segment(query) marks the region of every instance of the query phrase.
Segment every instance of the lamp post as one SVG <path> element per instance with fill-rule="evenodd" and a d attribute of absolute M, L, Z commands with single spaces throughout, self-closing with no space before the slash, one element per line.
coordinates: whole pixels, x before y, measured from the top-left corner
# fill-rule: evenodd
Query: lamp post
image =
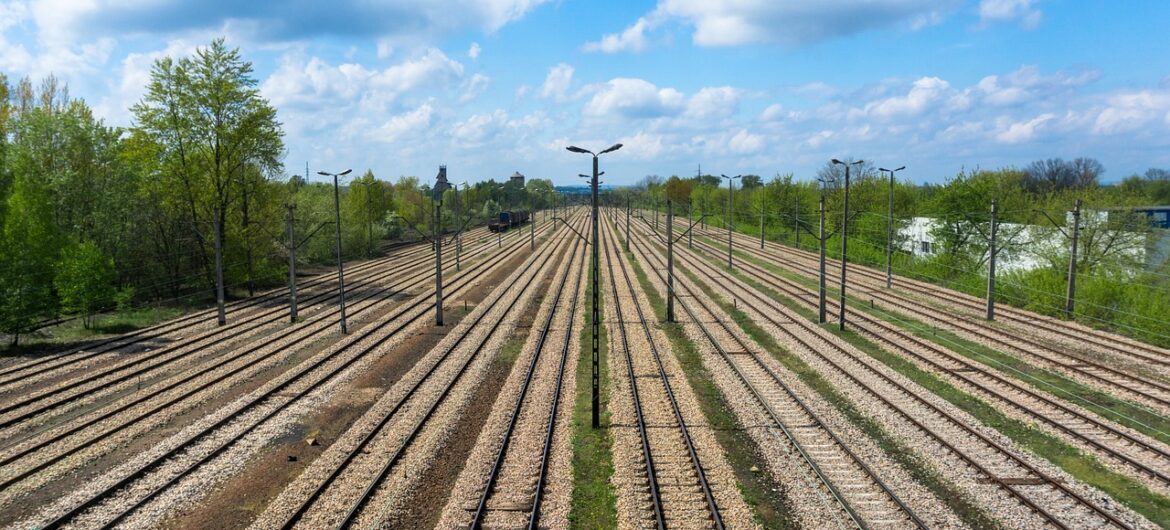
<path fill-rule="evenodd" d="M 738 175 L 731 177 L 722 174 L 721 177 L 728 180 L 729 186 L 728 213 L 727 225 L 728 235 L 728 265 L 729 269 L 733 269 L 732 254 L 733 242 L 732 237 L 733 213 L 733 180 L 741 178 L 742 175 Z"/>
<path fill-rule="evenodd" d="M 887 243 L 886 256 L 887 260 L 886 269 L 886 285 L 887 289 L 892 288 L 892 245 L 894 237 L 893 232 L 893 225 L 894 185 L 895 173 L 905 169 L 905 165 L 894 169 L 879 168 L 880 172 L 889 173 L 888 204 L 887 229 Z"/>
<path fill-rule="evenodd" d="M 854 165 L 863 164 L 862 160 L 846 163 L 836 159 L 832 159 L 831 162 L 837 165 L 843 165 L 845 168 L 845 175 L 843 205 L 843 214 L 841 230 L 842 237 L 841 254 L 840 294 L 839 309 L 839 330 L 845 330 L 846 300 L 846 276 L 847 254 L 847 226 L 849 218 L 848 206 L 849 194 L 850 168 Z"/>
<path fill-rule="evenodd" d="M 339 190 L 338 177 L 348 175 L 352 170 L 347 169 L 339 173 L 330 173 L 323 171 L 319 171 L 318 174 L 324 176 L 332 176 L 334 185 L 336 249 L 338 268 L 340 319 L 340 328 L 343 335 L 348 333 L 346 320 L 345 305 L 344 279 L 340 227 Z"/>
<path fill-rule="evenodd" d="M 592 206 L 591 222 L 592 226 L 592 329 L 592 428 L 599 428 L 599 335 L 600 319 L 599 296 L 599 256 L 598 201 L 598 156 L 620 149 L 622 144 L 618 143 L 595 154 L 591 151 L 574 146 L 568 146 L 567 150 L 576 153 L 588 154 L 592 156 L 591 200 Z"/>
<path fill-rule="evenodd" d="M 462 217 L 461 199 L 459 197 L 459 186 L 468 187 L 468 183 L 464 181 L 453 186 L 456 212 L 456 222 L 459 223 L 455 238 L 455 248 L 456 270 L 461 271 L 461 238 L 464 227 L 464 221 Z"/>

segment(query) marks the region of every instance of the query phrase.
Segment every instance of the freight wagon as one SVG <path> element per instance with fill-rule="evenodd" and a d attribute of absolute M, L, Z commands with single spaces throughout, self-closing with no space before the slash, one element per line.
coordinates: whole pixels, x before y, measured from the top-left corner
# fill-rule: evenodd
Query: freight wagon
<path fill-rule="evenodd" d="M 529 220 L 529 212 L 525 210 L 516 210 L 514 211 L 501 211 L 497 219 L 489 223 L 488 227 L 491 232 L 505 232 L 512 227 L 516 227 L 521 225 Z"/>

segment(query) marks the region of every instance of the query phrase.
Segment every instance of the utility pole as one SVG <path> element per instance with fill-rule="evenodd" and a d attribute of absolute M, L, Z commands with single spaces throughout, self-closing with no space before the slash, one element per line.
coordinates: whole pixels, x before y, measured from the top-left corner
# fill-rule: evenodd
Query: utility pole
<path fill-rule="evenodd" d="M 533 211 L 533 212 L 530 216 L 529 222 L 530 228 L 530 250 L 534 251 L 535 247 L 535 243 L 534 234 L 536 219 L 535 218 L 535 204 L 530 195 L 530 205 Z"/>
<path fill-rule="evenodd" d="M 840 160 L 832 159 L 832 163 L 845 166 L 845 174 L 842 221 L 841 230 L 842 239 L 841 250 L 840 294 L 839 319 L 839 329 L 843 331 L 845 328 L 846 306 L 846 282 L 847 260 L 848 223 L 849 219 L 849 196 L 850 168 L 851 166 L 860 164 L 864 161 L 860 160 L 848 163 L 841 162 Z"/>
<path fill-rule="evenodd" d="M 459 196 L 459 185 L 466 185 L 466 182 L 462 182 L 453 186 L 454 192 L 456 214 L 456 218 L 460 227 L 455 236 L 455 248 L 456 270 L 461 271 L 461 237 L 464 225 L 464 221 L 462 218 L 462 213 L 461 200 Z"/>
<path fill-rule="evenodd" d="M 1081 205 L 1081 199 L 1076 199 L 1072 214 L 1073 218 L 1073 223 L 1071 241 L 1071 248 L 1068 277 L 1066 300 L 1064 311 L 1066 318 L 1072 319 L 1073 317 L 1076 289 L 1076 282 L 1078 243 L 1080 227 Z"/>
<path fill-rule="evenodd" d="M 799 216 L 800 212 L 799 189 L 798 190 L 795 199 L 794 222 L 795 246 L 798 250 L 800 247 L 800 220 Z"/>
<path fill-rule="evenodd" d="M 287 223 L 289 259 L 289 282 L 290 304 L 290 323 L 295 324 L 297 320 L 297 302 L 295 265 L 296 261 L 296 243 L 294 237 L 294 218 L 295 204 L 291 203 L 286 204 L 287 212 Z"/>
<path fill-rule="evenodd" d="M 352 169 L 346 169 L 345 171 L 335 174 L 322 171 L 317 172 L 319 175 L 328 176 L 332 176 L 334 181 L 336 250 L 338 265 L 339 298 L 340 316 L 340 328 L 342 334 L 348 334 L 345 309 L 344 277 L 342 256 L 341 241 L 339 198 L 339 192 L 338 177 L 348 175 Z"/>
<path fill-rule="evenodd" d="M 673 275 L 673 225 L 672 202 L 668 197 L 666 201 L 667 210 L 666 214 L 667 266 L 667 309 L 666 320 L 669 322 L 675 322 L 674 300 Z"/>
<path fill-rule="evenodd" d="M 222 260 L 222 243 L 223 217 L 219 208 L 216 208 L 215 236 L 214 240 L 215 248 L 216 285 L 217 307 L 217 321 L 219 326 L 226 326 L 225 301 Z"/>
<path fill-rule="evenodd" d="M 630 237 L 629 233 L 630 225 L 630 220 L 631 202 L 630 195 L 631 194 L 627 193 L 627 208 L 626 212 L 625 233 L 625 243 L 626 251 L 629 252 L 629 243 Z"/>
<path fill-rule="evenodd" d="M 621 149 L 622 144 L 618 143 L 596 154 L 590 151 L 574 146 L 570 146 L 566 149 L 572 152 L 592 155 L 593 169 L 591 184 L 592 212 L 592 246 L 591 250 L 592 266 L 592 397 L 592 427 L 595 429 L 600 427 L 599 413 L 599 343 L 600 321 L 599 291 L 600 287 L 598 209 L 598 157 L 603 154 Z"/>
<path fill-rule="evenodd" d="M 732 256 L 733 246 L 732 231 L 734 214 L 733 216 L 733 180 L 741 178 L 742 174 L 731 177 L 722 174 L 721 177 L 728 180 L 729 188 L 727 218 L 724 223 L 727 225 L 728 243 L 728 266 L 729 270 L 733 270 L 733 254 Z"/>
<path fill-rule="evenodd" d="M 826 246 L 825 223 L 825 198 L 822 192 L 819 203 L 819 243 L 819 300 L 818 312 L 819 318 L 818 322 L 823 324 L 827 321 L 826 314 Z"/>
<path fill-rule="evenodd" d="M 443 192 L 450 187 L 446 175 L 446 165 L 441 165 L 432 190 L 432 195 L 434 206 L 434 221 L 433 225 L 435 261 L 436 265 L 435 280 L 435 287 L 436 297 L 435 308 L 436 312 L 435 317 L 436 326 L 444 326 L 443 316 L 442 269 L 442 247 L 441 212 Z"/>
<path fill-rule="evenodd" d="M 993 199 L 991 206 L 991 221 L 989 243 L 989 266 L 987 282 L 987 292 L 986 319 L 990 321 L 994 320 L 994 309 L 996 266 L 996 259 L 998 250 L 996 244 L 998 225 L 997 219 L 998 209 L 997 199 Z"/>
<path fill-rule="evenodd" d="M 760 190 L 761 195 L 760 216 L 760 249 L 763 250 L 764 248 L 765 236 L 765 198 L 764 194 L 765 192 L 762 186 Z"/>
<path fill-rule="evenodd" d="M 374 182 L 367 183 L 365 187 L 366 189 L 367 223 L 367 258 L 372 257 L 373 253 L 372 224 L 373 226 L 372 211 L 372 186 L 376 183 L 376 179 Z"/>
<path fill-rule="evenodd" d="M 693 231 L 694 222 L 691 218 L 693 217 L 693 198 L 688 206 L 688 221 L 690 221 L 690 226 L 687 231 L 688 241 L 688 248 L 693 250 Z"/>
<path fill-rule="evenodd" d="M 893 230 L 894 183 L 895 176 L 895 172 L 905 169 L 905 165 L 892 170 L 879 167 L 879 171 L 889 173 L 888 202 L 887 231 L 887 241 L 886 256 L 887 260 L 886 269 L 886 289 L 892 288 L 892 245 L 894 237 Z"/>

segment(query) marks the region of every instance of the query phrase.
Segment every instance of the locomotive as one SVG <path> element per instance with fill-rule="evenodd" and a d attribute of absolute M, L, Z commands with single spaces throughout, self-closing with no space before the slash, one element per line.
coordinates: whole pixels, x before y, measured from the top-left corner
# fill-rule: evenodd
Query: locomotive
<path fill-rule="evenodd" d="M 505 232 L 512 227 L 516 227 L 521 225 L 529 220 L 529 212 L 525 210 L 515 210 L 511 211 L 500 211 L 498 219 L 494 220 L 488 224 L 488 229 L 492 232 Z"/>

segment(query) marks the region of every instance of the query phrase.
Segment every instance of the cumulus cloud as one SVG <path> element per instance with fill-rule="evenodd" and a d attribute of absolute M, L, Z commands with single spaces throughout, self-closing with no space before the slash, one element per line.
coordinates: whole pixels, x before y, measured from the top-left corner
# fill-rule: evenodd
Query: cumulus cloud
<path fill-rule="evenodd" d="M 583 115 L 594 117 L 607 117 L 631 119 L 640 119 L 672 116 L 682 111 L 685 107 L 684 94 L 672 88 L 660 89 L 645 80 L 629 78 L 615 78 L 601 86 L 582 110 Z"/>
<path fill-rule="evenodd" d="M 1045 113 L 1026 121 L 1016 122 L 1009 123 L 1006 128 L 996 135 L 996 140 L 1002 143 L 1013 144 L 1021 143 L 1029 141 L 1033 139 L 1040 128 L 1044 127 L 1048 123 L 1056 118 L 1055 114 Z"/>
<path fill-rule="evenodd" d="M 430 126 L 434 109 L 429 103 L 425 103 L 416 108 L 401 114 L 392 116 L 384 121 L 373 136 L 375 140 L 386 143 L 396 142 L 408 135 L 415 134 Z"/>
<path fill-rule="evenodd" d="M 490 77 L 479 73 L 476 73 L 466 80 L 463 93 L 460 97 L 460 103 L 466 103 L 472 101 L 486 90 L 490 83 Z"/>
<path fill-rule="evenodd" d="M 568 99 L 568 92 L 571 86 L 574 73 L 574 68 L 568 64 L 562 63 L 551 67 L 540 90 L 540 97 L 560 101 L 564 101 Z"/>
<path fill-rule="evenodd" d="M 160 0 L 133 2 L 118 0 L 38 0 L 32 3 L 32 11 L 43 38 L 55 41 L 132 34 L 172 34 L 189 30 L 235 28 L 257 40 L 274 41 L 300 40 L 316 36 L 410 37 L 443 35 L 474 28 L 490 33 L 511 22 L 522 18 L 545 0 L 454 0 L 439 2 L 341 0 L 330 2 L 288 2 L 275 9 L 266 2 L 241 2 L 233 0 L 208 0 L 197 2 L 178 0 Z"/>
<path fill-rule="evenodd" d="M 754 43 L 777 43 L 789 45 L 801 45 L 878 28 L 898 26 L 914 29 L 939 21 L 942 15 L 951 11 L 960 3 L 955 0 L 824 0 L 817 2 L 762 0 L 744 0 L 736 2 L 715 2 L 708 0 L 661 0 L 651 17 L 671 17 L 682 20 L 694 28 L 692 40 L 698 46 L 730 46 Z"/>
<path fill-rule="evenodd" d="M 907 95 L 889 98 L 868 104 L 866 109 L 871 115 L 886 118 L 902 115 L 914 116 L 921 113 L 935 105 L 942 100 L 951 87 L 949 83 L 937 77 L 925 77 L 915 81 Z"/>
<path fill-rule="evenodd" d="M 981 0 L 979 7 L 980 18 L 985 22 L 998 22 L 1020 20 L 1023 27 L 1030 29 L 1037 27 L 1041 21 L 1042 11 L 1033 7 L 1035 0 Z"/>
<path fill-rule="evenodd" d="M 648 43 L 646 33 L 650 27 L 649 21 L 644 17 L 640 17 L 635 23 L 619 34 L 605 34 L 600 41 L 587 43 L 581 48 L 587 52 L 617 53 L 622 52 L 640 52 L 646 49 Z"/>
<path fill-rule="evenodd" d="M 478 58 L 481 52 L 481 48 L 479 44 L 474 41 L 470 46 L 467 54 L 470 59 L 475 60 Z"/>

